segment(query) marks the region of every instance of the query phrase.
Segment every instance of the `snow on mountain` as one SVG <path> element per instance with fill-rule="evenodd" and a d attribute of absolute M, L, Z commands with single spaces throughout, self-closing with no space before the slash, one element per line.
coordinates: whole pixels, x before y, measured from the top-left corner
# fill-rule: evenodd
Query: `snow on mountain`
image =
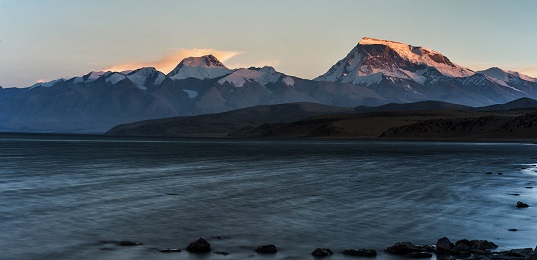
<path fill-rule="evenodd" d="M 83 82 L 91 82 L 96 80 L 100 77 L 104 75 L 107 72 L 101 71 L 93 71 L 88 74 L 84 76 L 83 77 Z"/>
<path fill-rule="evenodd" d="M 264 67 L 260 68 L 251 67 L 247 69 L 243 68 L 239 69 L 227 76 L 219 80 L 218 83 L 223 84 L 227 82 L 237 87 L 243 87 L 245 83 L 253 81 L 259 83 L 264 86 L 265 84 L 277 82 L 281 78 L 283 74 L 276 72 L 274 68 L 269 66 Z M 292 83 L 294 84 L 294 80 Z"/>
<path fill-rule="evenodd" d="M 475 74 L 475 72 L 460 66 L 453 63 L 446 57 L 440 53 L 433 50 L 417 46 L 413 46 L 398 42 L 385 40 L 381 40 L 373 38 L 364 37 L 358 44 L 361 45 L 383 45 L 388 47 L 395 51 L 404 59 L 416 64 L 425 65 L 436 68 L 438 71 L 447 76 L 456 77 L 466 77 Z"/>
<path fill-rule="evenodd" d="M 113 84 L 117 84 L 120 81 L 126 79 L 126 75 L 122 74 L 118 72 L 113 72 L 113 73 L 105 75 L 106 79 L 105 82 L 109 82 Z"/>
<path fill-rule="evenodd" d="M 65 81 L 65 79 L 63 78 L 59 78 L 61 79 L 58 79 L 46 82 L 39 82 L 31 86 L 30 85 L 30 89 L 33 89 L 37 87 L 51 87 L 57 83 Z"/>
<path fill-rule="evenodd" d="M 183 89 L 184 92 L 188 94 L 189 99 L 193 99 L 197 97 L 199 94 L 198 92 L 193 90 Z"/>
<path fill-rule="evenodd" d="M 232 73 L 233 71 L 229 69 L 220 62 L 217 58 L 212 55 L 208 55 L 200 57 L 191 57 L 183 59 L 167 76 L 175 80 L 185 79 L 190 77 L 200 79 L 211 79 L 223 76 Z"/>
<path fill-rule="evenodd" d="M 155 85 L 161 85 L 166 76 L 164 74 L 152 67 L 143 67 L 145 68 L 138 69 L 131 72 L 126 75 L 126 77 L 130 80 L 139 88 L 143 90 L 147 90 L 147 80 L 151 78 L 155 78 L 154 82 L 152 83 Z"/>
<path fill-rule="evenodd" d="M 332 66 L 328 72 L 316 78 L 318 80 L 356 84 L 363 84 L 367 85 L 378 84 L 384 76 L 415 81 L 423 85 L 427 79 L 440 76 L 453 77 L 466 77 L 475 74 L 473 71 L 453 63 L 446 57 L 436 51 L 420 47 L 413 46 L 398 42 L 364 37 L 351 51 L 347 56 Z"/>
<path fill-rule="evenodd" d="M 480 71 L 477 72 L 480 73 L 503 82 L 510 82 L 514 80 L 524 80 L 530 82 L 537 82 L 537 79 L 520 73 L 515 71 L 506 71 L 501 69 L 497 67 L 493 67 L 486 70 Z"/>
<path fill-rule="evenodd" d="M 283 82 L 288 86 L 294 86 L 295 82 L 293 78 L 288 76 L 286 76 L 285 78 L 284 76 Z"/>

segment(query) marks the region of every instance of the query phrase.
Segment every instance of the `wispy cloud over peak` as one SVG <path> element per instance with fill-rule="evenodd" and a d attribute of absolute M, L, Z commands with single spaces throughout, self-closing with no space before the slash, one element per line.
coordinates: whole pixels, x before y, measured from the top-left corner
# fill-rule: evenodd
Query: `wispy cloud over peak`
<path fill-rule="evenodd" d="M 131 62 L 113 65 L 102 69 L 102 70 L 107 71 L 124 71 L 137 69 L 143 67 L 154 67 L 158 70 L 162 72 L 167 73 L 174 69 L 180 61 L 186 58 L 191 57 L 195 57 L 212 54 L 214 56 L 222 62 L 224 62 L 229 59 L 238 55 L 242 53 L 238 51 L 226 51 L 211 49 L 201 49 L 195 48 L 193 49 L 180 49 L 168 54 L 160 59 L 155 61 L 133 61 Z"/>

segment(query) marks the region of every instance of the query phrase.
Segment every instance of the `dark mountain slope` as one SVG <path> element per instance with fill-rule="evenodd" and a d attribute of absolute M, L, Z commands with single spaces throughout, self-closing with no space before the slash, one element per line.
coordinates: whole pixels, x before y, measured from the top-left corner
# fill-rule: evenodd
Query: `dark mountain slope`
<path fill-rule="evenodd" d="M 270 105 L 258 106 L 221 113 L 186 117 L 178 117 L 145 121 L 127 124 L 119 125 L 109 130 L 106 134 L 117 135 L 154 135 L 163 136 L 224 135 L 244 127 L 251 127 L 267 123 L 284 122 L 294 121 L 318 115 L 340 113 L 350 113 L 353 109 L 310 103 L 290 103 L 292 104 Z"/>

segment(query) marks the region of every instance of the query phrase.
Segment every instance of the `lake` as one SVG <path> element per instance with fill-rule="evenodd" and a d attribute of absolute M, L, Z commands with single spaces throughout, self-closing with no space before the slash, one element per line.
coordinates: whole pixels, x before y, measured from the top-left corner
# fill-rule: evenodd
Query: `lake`
<path fill-rule="evenodd" d="M 55 135 L 1 134 L 0 139 L 0 244 L 2 259 L 304 259 L 314 259 L 310 254 L 316 247 L 329 247 L 336 253 L 331 259 L 353 259 L 340 254 L 344 248 L 370 248 L 379 251 L 378 259 L 398 259 L 380 252 L 386 247 L 398 241 L 410 241 L 417 244 L 434 244 L 439 237 L 447 236 L 453 241 L 460 239 L 485 239 L 495 242 L 502 249 L 536 246 L 537 187 L 537 144 L 329 140 L 274 140 L 123 138 L 94 135 Z M 198 256 L 186 252 L 165 254 L 154 250 L 164 248 L 184 248 L 199 237 L 207 238 L 214 250 L 229 252 L 227 256 L 213 254 Z M 273 256 L 258 256 L 253 250 L 261 244 L 276 244 L 280 252 Z M 140 241 L 142 246 L 122 247 L 104 241 Z M 518 200 L 528 203 L 531 207 L 522 209 L 515 207 Z"/>

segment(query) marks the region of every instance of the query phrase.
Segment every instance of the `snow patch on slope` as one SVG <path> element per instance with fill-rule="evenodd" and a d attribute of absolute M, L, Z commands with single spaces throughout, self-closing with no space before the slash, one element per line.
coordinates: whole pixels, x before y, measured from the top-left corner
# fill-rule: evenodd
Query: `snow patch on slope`
<path fill-rule="evenodd" d="M 86 82 L 91 82 L 96 80 L 100 77 L 104 75 L 107 72 L 101 71 L 91 71 L 90 73 L 86 75 L 87 77 L 85 81 Z"/>
<path fill-rule="evenodd" d="M 120 73 L 116 72 L 113 73 L 107 77 L 106 78 L 105 82 L 109 82 L 113 84 L 117 84 L 120 81 L 126 78 L 126 76 Z"/>
<path fill-rule="evenodd" d="M 65 81 L 65 79 L 63 78 L 59 78 L 61 79 L 58 79 L 46 82 L 40 82 L 35 84 L 31 86 L 30 85 L 30 89 L 32 89 L 38 87 L 51 87 L 56 84 L 56 83 Z"/>
<path fill-rule="evenodd" d="M 278 81 L 282 74 L 275 71 L 274 68 L 267 66 L 259 69 L 255 68 L 251 68 L 247 69 L 243 68 L 237 70 L 231 74 L 219 80 L 218 83 L 223 84 L 227 82 L 237 87 L 243 87 L 245 83 L 253 81 L 258 83 L 264 86 L 264 85 Z"/>
<path fill-rule="evenodd" d="M 293 78 L 286 76 L 283 80 L 284 83 L 289 86 L 294 86 L 295 82 Z"/>
<path fill-rule="evenodd" d="M 198 92 L 193 90 L 183 89 L 183 91 L 187 93 L 189 98 L 192 99 L 196 98 L 199 94 Z"/>
<path fill-rule="evenodd" d="M 392 41 L 365 37 L 357 44 L 362 45 L 373 45 L 378 44 L 387 46 L 399 54 L 404 59 L 417 64 L 423 64 L 429 66 L 434 67 L 444 75 L 454 77 L 467 77 L 476 73 L 468 69 L 452 63 L 439 62 L 438 63 L 437 58 L 441 60 L 445 58 L 442 54 L 433 50 Z"/>

